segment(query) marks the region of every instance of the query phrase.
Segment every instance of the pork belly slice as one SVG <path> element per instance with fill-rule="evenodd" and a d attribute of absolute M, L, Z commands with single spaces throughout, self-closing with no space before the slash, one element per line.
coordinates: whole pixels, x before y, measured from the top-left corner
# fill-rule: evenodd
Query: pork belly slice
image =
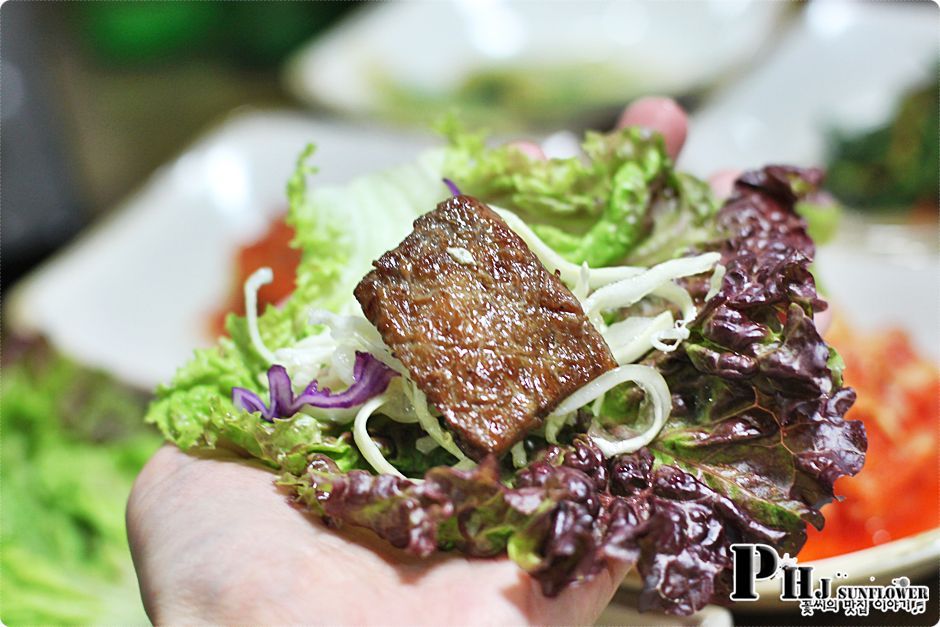
<path fill-rule="evenodd" d="M 578 301 L 557 276 L 549 272 L 527 246 L 495 212 L 473 197 L 456 195 L 415 221 L 413 231 L 397 248 L 382 255 L 354 291 L 362 309 L 429 400 L 439 410 L 462 450 L 477 460 L 489 453 L 502 454 L 532 429 L 570 393 L 617 365 L 607 344 L 585 316 Z"/>

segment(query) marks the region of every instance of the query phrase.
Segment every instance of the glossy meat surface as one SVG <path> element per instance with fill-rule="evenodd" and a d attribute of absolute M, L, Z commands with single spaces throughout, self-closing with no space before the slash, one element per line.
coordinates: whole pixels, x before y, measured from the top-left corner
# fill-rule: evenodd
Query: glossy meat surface
<path fill-rule="evenodd" d="M 538 259 L 496 213 L 472 197 L 455 196 L 415 221 L 413 232 L 395 249 L 383 255 L 354 291 L 362 309 L 432 403 L 438 409 L 463 450 L 478 460 L 488 453 L 502 454 L 534 427 L 570 393 L 616 365 L 608 346 L 583 314 L 580 304 L 559 278 L 548 272 Z"/>

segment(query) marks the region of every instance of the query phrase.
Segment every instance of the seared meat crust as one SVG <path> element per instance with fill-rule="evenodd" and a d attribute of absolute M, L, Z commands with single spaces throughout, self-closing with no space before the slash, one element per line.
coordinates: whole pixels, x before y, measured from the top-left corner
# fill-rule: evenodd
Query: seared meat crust
<path fill-rule="evenodd" d="M 526 245 L 496 213 L 474 198 L 456 195 L 415 221 L 414 230 L 397 248 L 383 255 L 354 291 L 362 309 L 432 404 L 438 409 L 463 450 L 477 460 L 489 453 L 502 454 L 532 429 L 569 394 L 616 365 L 609 347 L 585 316 L 578 301 L 557 276 L 550 274 Z"/>

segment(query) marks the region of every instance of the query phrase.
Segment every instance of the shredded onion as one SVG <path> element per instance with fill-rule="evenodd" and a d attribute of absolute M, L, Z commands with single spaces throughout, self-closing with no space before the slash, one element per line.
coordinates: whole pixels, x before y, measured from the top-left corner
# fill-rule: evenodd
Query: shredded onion
<path fill-rule="evenodd" d="M 623 344 L 631 341 L 643 332 L 653 319 L 648 317 L 636 316 L 631 316 L 621 321 L 615 322 L 601 331 L 602 336 L 611 347 Z"/>
<path fill-rule="evenodd" d="M 455 443 L 452 435 L 441 427 L 438 419 L 429 413 L 426 396 L 413 382 L 409 387 L 410 396 L 420 425 L 436 443 L 461 461 L 468 459 Z"/>
<path fill-rule="evenodd" d="M 366 430 L 368 420 L 374 412 L 380 408 L 388 398 L 383 394 L 368 401 L 361 407 L 355 418 L 353 428 L 353 436 L 356 444 L 368 463 L 378 472 L 382 474 L 389 474 L 404 478 L 404 475 L 385 459 L 380 450 Z"/>
<path fill-rule="evenodd" d="M 604 335 L 615 354 L 618 364 L 634 361 L 653 348 L 668 352 L 676 349 L 681 341 L 689 337 L 685 325 L 698 314 L 689 292 L 672 281 L 676 279 L 708 272 L 720 259 L 720 253 L 712 252 L 690 257 L 670 260 L 649 268 L 629 266 L 591 268 L 585 263 L 579 266 L 568 261 L 541 240 L 529 226 L 513 212 L 497 207 L 492 207 L 533 251 L 550 271 L 558 271 L 562 280 L 570 286 L 592 324 Z M 655 324 L 646 326 L 647 331 L 628 344 L 611 338 L 600 314 L 604 311 L 630 306 L 651 293 L 679 306 L 683 317 L 673 326 L 673 318 L 661 315 L 654 318 Z M 713 286 L 720 271 L 716 268 L 712 278 Z M 666 344 L 666 340 L 674 340 L 673 344 Z M 589 295 L 590 289 L 595 289 L 594 293 Z"/>
<path fill-rule="evenodd" d="M 542 262 L 550 272 L 558 271 L 562 280 L 569 285 L 576 285 L 583 269 L 576 264 L 568 261 L 541 240 L 527 224 L 513 212 L 491 205 L 492 209 L 500 215 L 511 229 L 521 238 Z M 642 267 L 624 266 L 591 268 L 588 286 L 594 289 L 630 277 L 643 273 L 646 269 Z"/>
<path fill-rule="evenodd" d="M 323 324 L 329 328 L 330 334 L 337 344 L 350 344 L 370 353 L 377 359 L 400 374 L 408 377 L 408 371 L 400 361 L 392 355 L 391 351 L 385 343 L 378 331 L 366 318 L 360 315 L 339 315 L 324 309 L 313 309 L 309 315 L 309 323 L 314 324 Z"/>
<path fill-rule="evenodd" d="M 311 380 L 319 377 L 324 366 L 330 364 L 337 347 L 335 342 L 328 333 L 322 333 L 304 338 L 291 347 L 279 348 L 274 351 L 275 358 L 274 362 L 283 365 L 288 371 L 293 380 Z M 345 378 L 343 382 L 350 383 Z"/>
<path fill-rule="evenodd" d="M 424 436 L 415 440 L 415 448 L 424 455 L 428 454 L 439 446 L 435 440 L 429 436 Z"/>
<path fill-rule="evenodd" d="M 524 447 L 524 441 L 519 440 L 510 450 L 513 466 L 518 469 L 524 467 L 527 463 L 527 454 Z"/>
<path fill-rule="evenodd" d="M 694 319 L 697 314 L 696 306 L 687 290 L 677 284 L 670 281 L 662 284 L 652 291 L 653 294 L 673 303 L 678 306 L 682 314 L 682 320 L 688 322 Z"/>
<path fill-rule="evenodd" d="M 268 349 L 261 338 L 258 326 L 257 305 L 257 293 L 261 287 L 273 281 L 273 271 L 268 267 L 262 267 L 255 271 L 245 282 L 243 287 L 246 310 L 246 316 L 250 339 L 255 350 L 269 363 L 274 363 L 276 359 L 274 354 Z"/>
<path fill-rule="evenodd" d="M 591 407 L 591 411 L 594 416 L 597 417 L 599 416 L 602 409 L 603 403 L 606 395 L 601 393 L 594 401 Z"/>
<path fill-rule="evenodd" d="M 651 339 L 651 343 L 654 348 L 663 352 L 671 352 L 676 350 L 681 342 L 687 339 L 690 334 L 685 325 L 685 322 L 680 320 L 676 322 L 674 327 L 659 332 L 653 335 Z M 665 340 L 672 340 L 674 344 L 665 344 Z"/>
<path fill-rule="evenodd" d="M 722 264 L 717 264 L 710 280 L 710 287 L 705 297 L 705 301 L 709 300 L 713 297 L 720 291 L 726 270 L 726 267 Z"/>
<path fill-rule="evenodd" d="M 572 414 L 561 414 L 553 413 L 546 417 L 544 424 L 545 434 L 545 439 L 551 444 L 558 444 L 557 436 L 560 431 L 567 423 Z"/>
<path fill-rule="evenodd" d="M 358 410 L 356 407 L 348 408 L 320 408 L 308 405 L 303 407 L 300 412 L 317 419 L 338 424 L 347 424 L 353 420 Z"/>
<path fill-rule="evenodd" d="M 665 311 L 652 318 L 632 317 L 613 324 L 601 333 L 610 347 L 618 364 L 625 365 L 634 362 L 655 347 L 654 340 L 659 332 L 667 331 L 673 328 L 673 318 L 671 312 Z"/>
<path fill-rule="evenodd" d="M 573 295 L 582 303 L 588 296 L 590 288 L 590 269 L 586 261 L 580 267 L 578 278 L 572 290 Z"/>
<path fill-rule="evenodd" d="M 408 392 L 411 384 L 405 377 L 399 376 L 393 378 L 386 390 L 387 401 L 383 406 L 382 411 L 383 415 L 396 422 L 404 424 L 418 424 L 418 417 L 411 400 Z"/>
<path fill-rule="evenodd" d="M 579 389 L 559 404 L 552 416 L 570 414 L 617 386 L 628 381 L 638 384 L 645 392 L 652 402 L 653 410 L 653 419 L 649 427 L 638 436 L 621 440 L 613 440 L 609 434 L 592 428 L 591 438 L 605 456 L 609 457 L 634 452 L 645 446 L 654 439 L 662 428 L 672 409 L 670 393 L 667 385 L 661 374 L 654 367 L 632 364 L 618 367 L 602 375 Z"/>
<path fill-rule="evenodd" d="M 588 315 L 611 309 L 630 306 L 663 285 L 669 285 L 672 280 L 705 272 L 711 269 L 720 258 L 720 253 L 713 252 L 691 257 L 669 260 L 633 276 L 600 288 L 588 297 L 584 303 L 585 311 Z M 676 292 L 665 287 L 665 295 L 675 296 Z"/>

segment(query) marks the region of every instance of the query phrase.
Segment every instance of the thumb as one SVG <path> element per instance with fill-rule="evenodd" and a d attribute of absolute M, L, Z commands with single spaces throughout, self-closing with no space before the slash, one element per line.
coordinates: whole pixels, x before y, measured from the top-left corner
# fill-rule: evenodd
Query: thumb
<path fill-rule="evenodd" d="M 536 624 L 590 625 L 594 623 L 608 605 L 633 565 L 626 562 L 615 562 L 610 564 L 594 578 L 589 581 L 566 587 L 557 597 L 551 598 L 546 597 L 539 592 L 532 597 L 538 600 L 530 613 L 530 622 Z M 534 579 L 531 585 L 538 586 Z"/>

